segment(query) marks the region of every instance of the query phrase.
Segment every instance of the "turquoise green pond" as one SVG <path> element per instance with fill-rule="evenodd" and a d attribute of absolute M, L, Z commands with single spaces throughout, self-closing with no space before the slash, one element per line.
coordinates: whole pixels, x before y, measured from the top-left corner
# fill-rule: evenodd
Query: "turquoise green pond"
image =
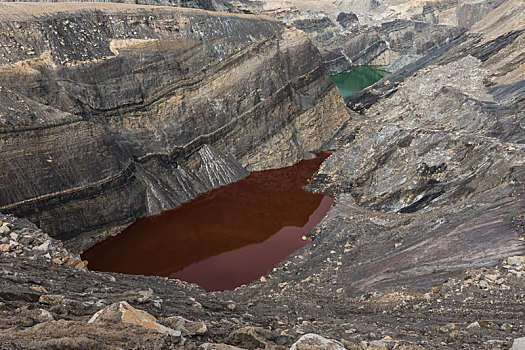
<path fill-rule="evenodd" d="M 356 66 L 350 71 L 331 76 L 332 79 L 338 88 L 343 98 L 346 100 L 357 92 L 373 84 L 389 74 L 388 72 L 377 69 L 371 66 Z"/>

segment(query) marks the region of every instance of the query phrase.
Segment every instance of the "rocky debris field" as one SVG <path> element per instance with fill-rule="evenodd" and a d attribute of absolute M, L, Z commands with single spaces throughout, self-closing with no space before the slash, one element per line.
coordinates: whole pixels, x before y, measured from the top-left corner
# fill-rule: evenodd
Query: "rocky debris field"
<path fill-rule="evenodd" d="M 458 273 L 440 284 L 429 287 L 418 287 L 409 284 L 394 288 L 370 289 L 356 296 L 348 296 L 342 287 L 327 293 L 337 270 L 312 272 L 304 280 L 292 281 L 295 277 L 282 275 L 294 273 L 295 269 L 287 263 L 287 272 L 276 271 L 255 283 L 232 292 L 206 293 L 196 285 L 162 278 L 91 272 L 52 260 L 61 253 L 60 244 L 51 239 L 27 221 L 6 216 L 4 223 L 13 222 L 11 232 L 25 232 L 50 243 L 47 253 L 27 248 L 15 256 L 12 252 L 2 252 L 0 263 L 1 278 L 0 283 L 0 348 L 5 349 L 45 349 L 68 348 L 103 349 L 129 348 L 152 349 L 186 348 L 221 349 L 424 349 L 435 348 L 460 349 L 508 349 L 525 331 L 525 256 L 509 257 L 495 265 Z"/>
<path fill-rule="evenodd" d="M 56 264 L 86 270 L 86 266 L 79 256 L 71 253 L 65 248 L 63 242 L 57 240 L 50 237 L 41 230 L 36 228 L 26 220 L 22 220 L 10 215 L 5 216 L 0 216 L 0 250 L 4 257 L 21 258 L 26 258 L 30 260 L 45 259 Z"/>

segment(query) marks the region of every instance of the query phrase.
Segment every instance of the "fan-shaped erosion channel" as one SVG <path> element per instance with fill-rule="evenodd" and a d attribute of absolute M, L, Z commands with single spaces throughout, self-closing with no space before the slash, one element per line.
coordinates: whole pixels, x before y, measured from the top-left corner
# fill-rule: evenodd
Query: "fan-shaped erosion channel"
<path fill-rule="evenodd" d="M 303 188 L 330 153 L 323 152 L 313 159 L 302 161 L 290 167 L 254 172 L 244 179 L 200 195 L 190 202 L 156 216 L 140 219 L 121 233 L 98 244 L 83 253 L 82 257 L 89 262 L 88 266 L 90 270 L 161 276 L 180 279 L 198 284 L 208 291 L 228 290 L 253 281 L 264 275 L 280 262 L 297 250 L 305 246 L 310 241 L 302 239 L 325 215 L 333 203 L 333 198 L 324 195 L 307 192 Z"/>

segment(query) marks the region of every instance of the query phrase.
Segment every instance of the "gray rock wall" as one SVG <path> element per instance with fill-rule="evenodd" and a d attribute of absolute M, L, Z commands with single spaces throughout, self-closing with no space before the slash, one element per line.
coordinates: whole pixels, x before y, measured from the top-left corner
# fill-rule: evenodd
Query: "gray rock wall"
<path fill-rule="evenodd" d="M 316 152 L 348 119 L 344 104 L 327 75 L 318 52 L 305 35 L 266 17 L 211 13 L 199 10 L 112 4 L 73 3 L 68 5 L 19 3 L 0 5 L 0 59 L 4 65 L 0 68 L 1 97 L 6 103 L 1 119 L 3 155 L 0 159 L 0 203 L 2 211 L 28 217 L 58 239 L 73 239 L 69 245 L 79 248 L 120 229 L 139 217 L 175 207 L 202 192 L 246 176 L 247 171 L 289 165 Z"/>

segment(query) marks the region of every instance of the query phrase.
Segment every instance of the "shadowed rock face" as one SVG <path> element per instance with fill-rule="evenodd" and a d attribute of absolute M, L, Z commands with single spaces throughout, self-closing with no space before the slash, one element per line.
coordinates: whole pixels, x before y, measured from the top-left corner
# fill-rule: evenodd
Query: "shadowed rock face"
<path fill-rule="evenodd" d="M 274 17 L 309 34 L 313 42 L 319 49 L 328 68 L 333 75 L 356 65 L 373 65 L 388 66 L 387 70 L 392 72 L 425 55 L 428 51 L 446 44 L 502 3 L 502 0 L 478 1 L 403 1 L 349 0 L 337 1 L 323 0 L 314 2 L 293 0 L 249 1 L 232 1 L 228 11 L 246 12 L 264 14 Z"/>
<path fill-rule="evenodd" d="M 57 238 L 69 240 L 72 247 L 80 248 L 98 240 L 99 235 L 117 231 L 137 218 L 175 207 L 202 192 L 247 176 L 247 171 L 289 165 L 316 152 L 346 120 L 346 112 L 336 89 L 328 78 L 320 57 L 305 35 L 268 18 L 241 15 L 213 14 L 198 10 L 111 4 L 20 4 L 0 4 L 1 47 L 0 95 L 4 112 L 0 115 L 2 146 L 0 182 L 0 206 L 2 211 L 28 217 Z"/>

